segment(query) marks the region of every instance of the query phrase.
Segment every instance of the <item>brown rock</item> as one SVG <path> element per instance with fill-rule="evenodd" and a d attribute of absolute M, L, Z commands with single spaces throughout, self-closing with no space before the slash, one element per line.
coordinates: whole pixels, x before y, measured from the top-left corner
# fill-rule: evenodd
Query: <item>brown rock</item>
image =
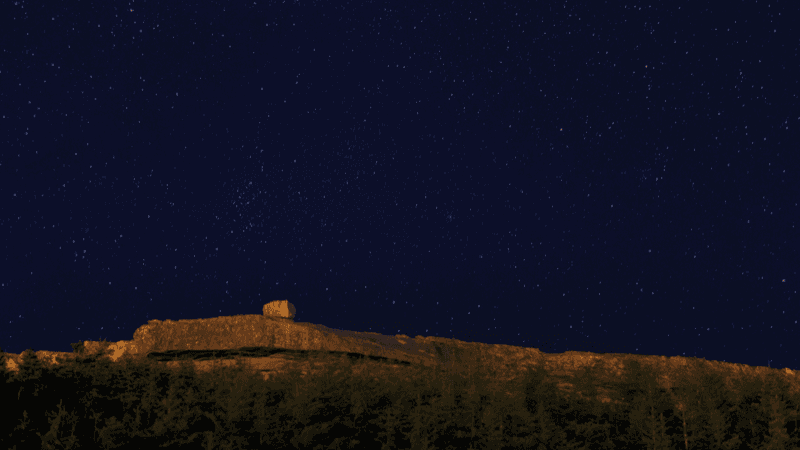
<path fill-rule="evenodd" d="M 371 332 L 361 332 L 333 329 L 320 325 L 291 321 L 286 318 L 267 315 L 240 315 L 201 319 L 166 321 L 152 320 L 135 331 L 133 340 L 113 343 L 85 343 L 86 352 L 105 353 L 114 362 L 123 357 L 141 358 L 149 356 L 170 366 L 179 356 L 191 359 L 199 370 L 240 360 L 265 377 L 288 369 L 307 366 L 311 368 L 335 365 L 343 353 L 365 355 L 370 358 L 369 369 L 406 370 L 410 367 L 430 367 L 445 371 L 455 367 L 466 371 L 483 372 L 491 381 L 492 387 L 509 393 L 518 389 L 527 369 L 543 365 L 549 379 L 555 381 L 563 391 L 573 391 L 572 379 L 587 365 L 597 365 L 600 398 L 609 402 L 609 390 L 605 388 L 619 381 L 630 362 L 635 361 L 659 376 L 658 380 L 661 387 L 669 388 L 679 376 L 690 374 L 698 366 L 722 375 L 731 389 L 737 381 L 763 378 L 766 373 L 777 373 L 788 381 L 793 392 L 800 390 L 800 377 L 792 370 L 761 367 L 692 358 L 623 354 L 603 354 L 569 351 L 564 353 L 548 354 L 533 348 L 488 344 L 436 337 L 389 336 Z M 37 357 L 54 363 L 57 355 L 75 355 L 70 353 L 38 351 Z M 15 372 L 20 360 L 20 355 L 7 354 L 7 368 Z M 211 352 L 212 356 L 198 357 L 198 353 Z"/>
<path fill-rule="evenodd" d="M 264 316 L 277 317 L 292 319 L 295 317 L 296 309 L 294 305 L 286 300 L 276 300 L 263 305 L 263 312 Z"/>

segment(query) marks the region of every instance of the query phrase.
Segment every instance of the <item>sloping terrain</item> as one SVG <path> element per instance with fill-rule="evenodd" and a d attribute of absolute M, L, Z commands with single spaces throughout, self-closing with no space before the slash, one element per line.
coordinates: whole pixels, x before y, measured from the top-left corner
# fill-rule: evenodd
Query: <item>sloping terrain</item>
<path fill-rule="evenodd" d="M 718 372 L 723 375 L 731 388 L 735 381 L 763 378 L 766 373 L 778 373 L 788 381 L 793 391 L 800 391 L 800 378 L 793 370 L 758 367 L 692 358 L 622 354 L 599 354 L 586 352 L 542 353 L 538 349 L 503 345 L 495 345 L 435 337 L 389 335 L 333 329 L 319 325 L 257 315 L 241 315 L 206 319 L 151 321 L 135 331 L 133 340 L 112 343 L 84 341 L 84 350 L 89 354 L 107 354 L 113 362 L 123 358 L 148 358 L 175 368 L 181 360 L 192 361 L 196 369 L 203 370 L 220 365 L 233 365 L 239 360 L 266 379 L 273 374 L 296 369 L 313 372 L 330 365 L 342 365 L 343 358 L 368 362 L 365 370 L 386 376 L 417 367 L 437 368 L 444 371 L 457 367 L 463 372 L 474 370 L 489 374 L 493 388 L 511 393 L 520 387 L 519 383 L 528 368 L 543 364 L 550 379 L 558 382 L 561 389 L 571 392 L 575 387 L 572 381 L 585 366 L 597 365 L 599 379 L 597 383 L 604 401 L 609 401 L 606 387 L 620 381 L 629 362 L 634 360 L 658 374 L 661 387 L 669 388 L 679 375 L 690 375 L 698 370 Z M 50 364 L 57 364 L 57 357 L 73 358 L 73 353 L 38 351 L 36 356 Z M 7 369 L 16 371 L 21 355 L 7 354 Z"/>

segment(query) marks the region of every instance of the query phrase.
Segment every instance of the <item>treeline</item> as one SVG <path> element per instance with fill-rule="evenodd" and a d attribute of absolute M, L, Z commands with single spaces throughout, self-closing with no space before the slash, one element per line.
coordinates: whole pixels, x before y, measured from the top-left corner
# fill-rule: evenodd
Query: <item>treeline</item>
<path fill-rule="evenodd" d="M 706 369 L 697 359 L 668 391 L 658 386 L 657 376 L 633 361 L 626 366 L 624 375 L 613 383 L 602 383 L 598 366 L 587 367 L 567 380 L 575 387 L 568 393 L 555 387 L 560 378 L 547 373 L 541 361 L 514 387 L 496 382 L 498 368 L 478 360 L 447 368 L 403 368 L 403 377 L 372 369 L 354 374 L 360 363 L 344 357 L 318 374 L 285 373 L 265 381 L 240 364 L 217 371 L 195 372 L 190 362 L 175 370 L 145 359 L 115 362 L 95 355 L 85 355 L 75 343 L 76 356 L 50 368 L 38 360 L 33 350 L 24 351 L 18 373 L 6 372 L 4 355 L 0 349 L 0 396 L 3 419 L 0 423 L 0 448 L 19 450 L 28 448 L 59 449 L 97 448 L 112 449 L 175 448 L 198 449 L 332 449 L 359 448 L 382 449 L 637 449 L 786 450 L 800 448 L 799 398 L 777 373 L 726 387 L 721 376 Z M 615 402 L 598 401 L 600 385 Z"/>

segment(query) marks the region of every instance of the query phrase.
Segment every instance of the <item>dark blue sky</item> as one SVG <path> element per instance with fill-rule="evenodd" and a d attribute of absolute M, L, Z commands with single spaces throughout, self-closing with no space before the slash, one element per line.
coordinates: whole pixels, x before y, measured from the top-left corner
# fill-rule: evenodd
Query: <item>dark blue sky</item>
<path fill-rule="evenodd" d="M 0 225 L 3 253 L 0 275 L 0 347 L 11 353 L 34 350 L 70 351 L 70 343 L 85 340 L 128 340 L 146 321 L 261 313 L 262 303 L 287 298 L 297 306 L 297 320 L 348 330 L 441 337 L 539 348 L 546 352 L 583 351 L 686 356 L 798 370 L 798 146 L 798 41 L 790 36 L 793 7 L 787 2 L 736 2 L 714 8 L 685 0 L 632 5 L 626 2 L 257 2 L 131 2 L 125 10 L 105 1 L 45 5 L 17 2 L 2 6 L 0 72 Z"/>

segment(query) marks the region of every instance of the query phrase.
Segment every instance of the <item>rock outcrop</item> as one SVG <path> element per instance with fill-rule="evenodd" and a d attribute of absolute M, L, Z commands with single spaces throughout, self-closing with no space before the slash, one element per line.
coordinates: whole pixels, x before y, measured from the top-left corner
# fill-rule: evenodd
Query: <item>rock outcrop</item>
<path fill-rule="evenodd" d="M 286 300 L 276 300 L 263 305 L 263 315 L 266 316 L 293 319 L 296 313 L 296 309 L 294 305 Z"/>
<path fill-rule="evenodd" d="M 291 321 L 285 317 L 266 315 L 238 315 L 204 319 L 151 321 L 135 330 L 132 341 L 108 342 L 84 342 L 85 353 L 106 354 L 113 362 L 123 358 L 148 358 L 166 363 L 177 360 L 179 353 L 191 359 L 200 370 L 218 363 L 227 364 L 234 358 L 243 360 L 255 371 L 264 375 L 302 364 L 329 364 L 335 354 L 358 354 L 375 361 L 375 367 L 401 367 L 426 366 L 447 370 L 455 364 L 485 372 L 497 387 L 509 392 L 510 385 L 520 381 L 528 368 L 543 365 L 549 377 L 557 382 L 562 391 L 573 390 L 570 380 L 589 364 L 599 367 L 601 399 L 609 391 L 604 387 L 618 382 L 630 362 L 637 361 L 641 366 L 658 374 L 661 387 L 669 388 L 677 377 L 689 373 L 695 363 L 707 370 L 720 373 L 730 388 L 741 379 L 763 378 L 766 373 L 778 373 L 788 381 L 792 391 L 800 391 L 800 378 L 793 370 L 759 367 L 693 358 L 622 354 L 601 354 L 569 351 L 564 353 L 546 354 L 535 348 L 488 344 L 436 337 L 417 336 L 412 339 L 405 335 L 389 336 L 371 332 L 361 332 L 333 329 L 320 325 Z M 57 356 L 75 357 L 72 353 L 38 351 L 36 356 L 55 364 Z M 7 354 L 7 369 L 15 371 L 21 359 L 20 355 Z"/>
<path fill-rule="evenodd" d="M 393 336 L 333 329 L 320 325 L 291 321 L 271 316 L 249 315 L 237 315 L 212 318 L 172 321 L 152 320 L 135 331 L 133 341 L 127 345 L 127 350 L 140 354 L 177 350 L 235 349 L 245 347 L 253 347 L 350 352 L 407 361 L 416 364 L 432 365 L 439 363 L 440 357 L 431 345 L 422 345 L 414 340 L 407 341 Z"/>

